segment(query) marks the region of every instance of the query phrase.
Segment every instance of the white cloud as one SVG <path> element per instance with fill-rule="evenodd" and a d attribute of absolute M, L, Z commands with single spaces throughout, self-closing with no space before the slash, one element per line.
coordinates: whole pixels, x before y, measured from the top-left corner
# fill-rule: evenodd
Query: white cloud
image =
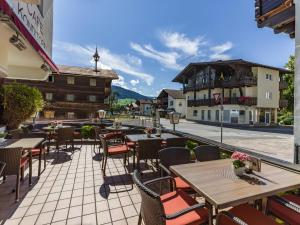
<path fill-rule="evenodd" d="M 114 85 L 122 87 L 126 89 L 128 89 L 127 84 L 126 86 L 125 78 L 123 76 L 119 75 L 119 79 L 117 80 L 113 80 L 112 83 Z"/>
<path fill-rule="evenodd" d="M 164 31 L 160 33 L 160 38 L 161 40 L 168 48 L 180 50 L 181 51 L 188 55 L 194 55 L 192 56 L 198 55 L 200 45 L 205 43 L 203 37 L 199 37 L 192 39 L 188 38 L 185 34 L 176 32 L 172 32 Z"/>
<path fill-rule="evenodd" d="M 105 69 L 111 68 L 133 76 L 145 82 L 149 85 L 153 84 L 154 78 L 152 75 L 145 73 L 139 68 L 136 67 L 141 65 L 142 61 L 136 57 L 128 56 L 121 55 L 113 53 L 108 49 L 104 48 L 98 48 L 99 53 L 100 57 L 100 68 Z M 94 55 L 95 48 L 91 46 L 83 46 L 76 44 L 65 42 L 56 42 L 54 45 L 54 57 L 57 61 L 65 63 L 67 60 L 71 59 L 73 63 L 86 66 L 91 66 L 92 58 L 93 53 Z"/>
<path fill-rule="evenodd" d="M 231 58 L 232 57 L 228 54 L 225 53 L 232 49 L 233 45 L 233 43 L 228 41 L 223 44 L 212 47 L 210 49 L 212 52 L 211 56 L 210 54 L 210 59 L 215 60 L 227 60 Z"/>
<path fill-rule="evenodd" d="M 145 57 L 147 57 L 153 59 L 157 61 L 167 68 L 171 69 L 178 70 L 182 69 L 182 65 L 181 67 L 177 62 L 177 61 L 180 57 L 180 55 L 176 52 L 164 52 L 155 50 L 150 44 L 144 45 L 143 46 L 139 44 L 135 43 L 130 43 L 131 48 L 139 53 Z"/>
<path fill-rule="evenodd" d="M 139 80 L 138 79 L 136 80 L 131 80 L 130 82 L 132 86 L 137 86 L 135 85 L 139 84 Z"/>

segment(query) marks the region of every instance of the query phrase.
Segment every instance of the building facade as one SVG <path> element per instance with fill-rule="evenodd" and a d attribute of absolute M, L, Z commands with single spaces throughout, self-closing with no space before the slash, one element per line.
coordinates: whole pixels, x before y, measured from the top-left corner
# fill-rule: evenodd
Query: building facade
<path fill-rule="evenodd" d="M 161 109 L 166 110 L 173 110 L 181 114 L 182 117 L 185 117 L 187 108 L 186 107 L 186 98 L 184 92 L 183 94 L 183 90 L 179 90 L 163 89 L 160 93 L 157 98 L 159 102 L 160 106 Z"/>
<path fill-rule="evenodd" d="M 136 102 L 139 107 L 139 111 L 140 115 L 147 116 L 151 116 L 152 111 L 153 107 L 153 105 L 152 100 L 148 99 L 143 99 L 145 100 L 139 100 Z"/>
<path fill-rule="evenodd" d="M 111 81 L 118 78 L 117 74 L 112 70 L 100 70 L 96 72 L 92 69 L 88 68 L 65 66 L 58 66 L 59 70 L 59 73 L 54 73 L 48 77 L 45 81 L 38 81 L 14 79 L 5 79 L 5 83 L 9 83 L 16 82 L 21 83 L 38 88 L 42 92 L 46 104 L 40 116 L 41 118 L 50 119 L 81 119 L 94 117 L 96 112 L 102 109 L 107 110 L 109 106 L 106 101 L 111 92 Z"/>
<path fill-rule="evenodd" d="M 291 72 L 284 69 L 263 65 L 242 60 L 230 60 L 224 61 L 196 63 L 188 65 L 173 81 L 183 83 L 183 90 L 185 94 L 187 107 L 186 118 L 190 120 L 217 123 L 221 121 L 221 115 L 224 123 L 243 124 L 266 124 L 277 123 L 277 114 L 279 109 L 287 106 L 287 101 L 282 98 L 282 90 L 287 87 L 286 82 L 281 78 L 282 74 Z M 223 105 L 223 115 L 222 110 L 221 105 Z"/>
<path fill-rule="evenodd" d="M 53 18 L 53 0 L 26 1 L 18 0 L 2 0 L 0 3 L 0 35 L 1 33 L 0 44 L 1 48 L 0 53 L 0 81 L 4 78 L 12 78 L 36 80 L 43 80 L 50 74 L 53 72 L 58 72 L 58 68 L 51 59 L 52 55 Z M 29 2 L 33 4 L 25 3 Z"/>

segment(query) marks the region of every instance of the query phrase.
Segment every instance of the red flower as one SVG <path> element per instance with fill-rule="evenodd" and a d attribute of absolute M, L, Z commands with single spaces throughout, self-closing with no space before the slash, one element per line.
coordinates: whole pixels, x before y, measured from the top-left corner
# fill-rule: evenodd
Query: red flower
<path fill-rule="evenodd" d="M 250 156 L 248 154 L 239 152 L 234 152 L 231 157 L 231 159 L 237 160 L 244 161 L 250 160 Z"/>

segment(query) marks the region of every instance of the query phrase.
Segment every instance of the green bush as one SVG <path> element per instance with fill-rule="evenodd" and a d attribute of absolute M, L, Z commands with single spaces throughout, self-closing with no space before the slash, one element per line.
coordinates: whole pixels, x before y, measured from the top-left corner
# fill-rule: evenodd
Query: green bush
<path fill-rule="evenodd" d="M 186 148 L 190 150 L 191 158 L 193 161 L 196 157 L 195 155 L 194 148 L 195 148 L 199 145 L 197 144 L 199 143 L 189 140 L 187 141 L 186 142 Z"/>
<path fill-rule="evenodd" d="M 44 104 L 43 97 L 40 91 L 36 88 L 31 87 L 22 84 L 14 83 L 15 84 L 4 85 L 1 89 L 1 96 L 3 112 L 2 117 L 2 121 L 7 127 L 7 129 L 17 129 L 21 123 L 28 119 L 37 112 L 41 110 Z"/>
<path fill-rule="evenodd" d="M 93 133 L 92 134 L 93 128 L 93 126 L 89 125 L 84 125 L 86 126 L 82 126 L 80 132 L 81 130 L 81 134 L 83 138 L 87 139 L 92 137 Z"/>

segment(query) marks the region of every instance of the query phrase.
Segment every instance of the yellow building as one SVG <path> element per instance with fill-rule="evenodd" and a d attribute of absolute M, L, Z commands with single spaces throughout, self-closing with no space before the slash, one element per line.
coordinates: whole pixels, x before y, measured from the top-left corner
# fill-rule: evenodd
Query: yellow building
<path fill-rule="evenodd" d="M 277 114 L 279 109 L 287 106 L 287 101 L 282 98 L 282 90 L 286 88 L 287 84 L 282 78 L 282 74 L 291 72 L 285 69 L 254 63 L 243 60 L 234 60 L 222 61 L 194 63 L 189 64 L 183 71 L 179 73 L 173 81 L 182 83 L 187 105 L 186 112 L 186 118 L 190 120 L 200 121 L 210 123 L 218 123 L 222 120 L 224 123 L 247 124 L 266 124 L 277 123 Z"/>

